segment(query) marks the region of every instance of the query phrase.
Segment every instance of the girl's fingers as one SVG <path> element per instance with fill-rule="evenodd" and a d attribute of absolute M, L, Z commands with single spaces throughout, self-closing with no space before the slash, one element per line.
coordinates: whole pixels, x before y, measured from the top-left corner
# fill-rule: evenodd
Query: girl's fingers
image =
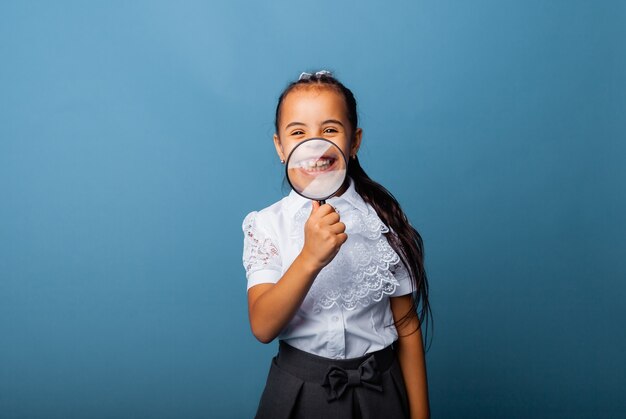
<path fill-rule="evenodd" d="M 334 212 L 330 212 L 321 219 L 325 224 L 331 225 L 336 223 L 340 221 L 340 217 L 338 213 Z"/>
<path fill-rule="evenodd" d="M 326 203 L 326 204 L 320 206 L 320 210 L 322 211 L 324 215 L 329 214 L 335 212 L 335 210 L 333 206 L 329 204 Z"/>
<path fill-rule="evenodd" d="M 317 201 L 313 201 L 311 213 L 309 217 L 312 218 L 314 217 L 318 219 L 321 219 L 329 214 L 334 213 L 336 213 L 335 212 L 334 208 L 330 205 L 328 204 L 320 205 Z"/>
<path fill-rule="evenodd" d="M 319 217 L 327 214 L 334 210 L 334 209 L 331 205 L 327 204 L 320 205 L 318 201 L 314 200 L 312 200 L 312 209 L 311 214 L 315 213 L 319 213 Z"/>
<path fill-rule="evenodd" d="M 335 234 L 340 234 L 344 233 L 346 228 L 345 224 L 341 222 L 338 222 L 328 226 L 329 231 L 330 231 Z"/>
<path fill-rule="evenodd" d="M 315 213 L 318 209 L 319 209 L 320 205 L 318 201 L 313 200 L 312 203 L 312 207 L 311 214 Z"/>

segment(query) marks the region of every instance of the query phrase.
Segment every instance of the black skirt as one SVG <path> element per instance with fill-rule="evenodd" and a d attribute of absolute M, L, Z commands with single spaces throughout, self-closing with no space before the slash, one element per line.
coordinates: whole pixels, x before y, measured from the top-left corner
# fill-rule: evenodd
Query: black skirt
<path fill-rule="evenodd" d="M 302 419 L 317 418 L 330 419 L 334 418 L 343 419 L 355 418 L 370 419 L 380 418 L 393 419 L 409 418 L 407 394 L 399 363 L 393 346 L 358 358 L 336 360 L 322 357 L 297 349 L 281 341 L 278 354 L 272 361 L 265 388 L 260 401 L 256 415 L 257 419 Z"/>

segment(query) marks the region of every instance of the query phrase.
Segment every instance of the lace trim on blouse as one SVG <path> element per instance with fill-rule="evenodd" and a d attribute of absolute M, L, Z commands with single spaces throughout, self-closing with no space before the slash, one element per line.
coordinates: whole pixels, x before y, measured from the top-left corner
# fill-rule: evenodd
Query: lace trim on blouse
<path fill-rule="evenodd" d="M 384 296 L 393 294 L 402 280 L 409 280 L 409 275 L 399 256 L 388 243 L 385 233 L 389 233 L 389 229 L 378 217 L 372 209 L 366 214 L 355 209 L 341 213 L 342 222 L 346 224 L 347 239 L 334 259 L 317 276 L 303 304 L 307 304 L 315 312 L 330 308 L 336 305 L 348 310 L 355 310 L 359 305 L 366 306 L 381 301 Z M 301 247 L 304 241 L 303 228 L 311 209 L 304 207 L 295 216 L 296 240 Z"/>
<path fill-rule="evenodd" d="M 279 251 L 274 242 L 259 230 L 256 225 L 256 218 L 257 212 L 251 212 L 245 219 L 243 223 L 244 240 L 243 263 L 246 271 L 246 275 L 258 270 L 267 269 L 281 270 L 281 261 Z"/>

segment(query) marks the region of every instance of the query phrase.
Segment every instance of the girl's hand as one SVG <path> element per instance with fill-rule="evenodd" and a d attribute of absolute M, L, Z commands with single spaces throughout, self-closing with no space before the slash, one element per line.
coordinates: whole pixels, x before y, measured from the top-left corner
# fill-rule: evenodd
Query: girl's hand
<path fill-rule="evenodd" d="M 313 201 L 311 213 L 304 227 L 304 233 L 305 237 L 303 249 L 301 255 L 317 269 L 321 269 L 331 262 L 338 252 L 341 246 L 347 239 L 347 235 L 345 232 L 345 224 L 341 222 L 339 215 L 330 204 L 320 205 L 317 201 Z"/>

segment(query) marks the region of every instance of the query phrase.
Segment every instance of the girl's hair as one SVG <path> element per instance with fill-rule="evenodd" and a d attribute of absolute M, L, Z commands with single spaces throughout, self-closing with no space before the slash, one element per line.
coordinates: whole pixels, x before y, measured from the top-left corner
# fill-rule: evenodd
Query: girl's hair
<path fill-rule="evenodd" d="M 426 322 L 426 339 L 429 319 L 432 327 L 432 315 L 428 298 L 428 283 L 424 265 L 424 252 L 422 238 L 415 228 L 411 225 L 396 199 L 388 190 L 368 176 L 361 166 L 357 156 L 348 163 L 348 174 L 354 182 L 355 188 L 364 201 L 370 204 L 384 223 L 390 228 L 390 232 L 386 235 L 391 246 L 398 254 L 409 273 L 413 288 L 413 303 L 410 311 L 398 321 L 396 326 L 409 321 L 416 316 L 418 317 L 418 329 Z M 358 125 L 357 106 L 355 98 L 352 92 L 328 72 L 323 71 L 311 75 L 304 73 L 306 77 L 301 76 L 300 79 L 289 84 L 279 97 L 275 117 L 275 128 L 278 136 L 281 106 L 288 93 L 297 88 L 314 86 L 332 89 L 342 94 L 346 102 L 347 116 L 352 128 L 353 137 Z"/>

